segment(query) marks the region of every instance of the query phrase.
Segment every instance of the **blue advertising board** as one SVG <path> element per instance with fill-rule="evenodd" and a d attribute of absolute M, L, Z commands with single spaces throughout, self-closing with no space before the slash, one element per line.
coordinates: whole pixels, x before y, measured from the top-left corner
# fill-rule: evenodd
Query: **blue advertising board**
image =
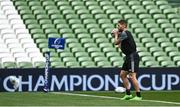
<path fill-rule="evenodd" d="M 122 86 L 122 82 L 120 78 L 119 77 L 119 73 L 120 69 L 116 68 L 60 68 L 56 69 L 51 69 L 49 77 L 49 91 L 109 91 L 113 90 L 118 86 Z M 140 86 L 141 90 L 180 90 L 180 68 L 141 68 L 139 71 L 138 75 L 138 79 Z M 0 69 L 0 91 L 14 91 L 14 90 L 9 80 L 9 77 L 13 75 L 17 77 L 20 81 L 20 84 L 17 90 L 18 91 L 43 91 L 45 77 L 44 79 L 44 69 Z"/>
<path fill-rule="evenodd" d="M 63 38 L 48 38 L 48 48 L 62 49 L 64 49 L 65 43 L 65 39 Z"/>

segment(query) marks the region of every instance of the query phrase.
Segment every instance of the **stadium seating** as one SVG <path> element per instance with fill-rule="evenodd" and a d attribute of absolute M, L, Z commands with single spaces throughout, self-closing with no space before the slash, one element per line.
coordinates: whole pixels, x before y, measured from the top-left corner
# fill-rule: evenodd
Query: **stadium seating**
<path fill-rule="evenodd" d="M 44 62 L 45 60 L 43 56 L 40 52 L 30 35 L 23 22 L 20 15 L 18 15 L 18 13 L 14 7 L 12 2 L 8 0 L 4 1 L 0 1 L 0 14 L 1 18 L 0 25 L 0 30 L 1 40 L 0 44 L 1 50 L 0 55 L 1 67 L 4 68 L 27 68 L 40 67 L 44 67 Z M 34 53 L 36 55 L 31 55 Z"/>
<path fill-rule="evenodd" d="M 180 1 L 178 0 L 167 0 L 172 7 L 180 7 Z"/>
<path fill-rule="evenodd" d="M 1 59 L 1 67 L 43 67 L 44 62 L 43 53 L 48 52 L 47 37 L 62 37 L 66 38 L 66 46 L 64 51 L 57 52 L 59 50 L 50 49 L 51 53 L 51 68 L 68 67 L 72 68 L 79 67 L 118 67 L 122 66 L 123 60 L 123 55 L 121 51 L 113 45 L 113 40 L 110 33 L 119 19 L 123 18 L 127 20 L 129 24 L 129 30 L 133 33 L 137 46 L 137 48 L 141 57 L 140 67 L 175 67 L 180 66 L 180 60 L 179 56 L 180 46 L 180 16 L 176 14 L 166 0 L 101 0 L 29 0 L 14 0 L 10 1 L 8 0 L 0 4 L 2 9 L 1 13 L 5 15 L 0 20 L 7 20 L 11 25 L 2 26 L 0 25 L 1 33 L 3 41 L 1 47 L 6 47 L 2 52 L 9 52 L 9 56 Z M 10 42 L 20 45 L 11 47 Z M 18 52 L 17 56 L 23 56 L 24 58 L 15 57 L 17 52 Z M 17 13 L 11 16 L 12 12 Z M 9 8 L 5 5 L 11 6 Z M 16 10 L 14 9 L 13 5 L 15 6 Z M 14 10 L 14 11 L 10 11 L 9 9 Z M 6 45 L 4 46 L 4 41 Z"/>

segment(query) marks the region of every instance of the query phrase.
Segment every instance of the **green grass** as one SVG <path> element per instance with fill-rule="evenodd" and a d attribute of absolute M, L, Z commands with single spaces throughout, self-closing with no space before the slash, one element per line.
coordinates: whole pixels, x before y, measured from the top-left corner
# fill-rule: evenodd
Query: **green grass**
<path fill-rule="evenodd" d="M 116 93 L 111 91 L 107 91 L 93 92 L 92 91 L 86 92 L 78 91 L 80 92 L 70 92 L 74 94 L 72 95 L 68 95 L 61 93 L 55 92 L 57 93 L 49 92 L 51 93 L 35 92 L 16 92 L 12 93 L 8 92 L 1 92 L 0 95 L 0 106 L 180 106 L 180 96 L 180 91 L 146 91 L 142 92 L 142 95 L 144 99 L 144 101 L 123 101 L 119 99 L 119 98 L 123 96 L 125 94 Z M 113 97 L 111 98 L 106 98 L 92 97 L 94 96 L 102 96 Z M 167 101 L 167 102 L 147 101 L 148 100 L 154 100 L 163 101 Z M 89 95 L 91 96 L 79 96 L 79 94 L 82 95 L 82 94 Z M 179 103 L 179 104 L 167 103 L 168 102 L 172 102 Z"/>

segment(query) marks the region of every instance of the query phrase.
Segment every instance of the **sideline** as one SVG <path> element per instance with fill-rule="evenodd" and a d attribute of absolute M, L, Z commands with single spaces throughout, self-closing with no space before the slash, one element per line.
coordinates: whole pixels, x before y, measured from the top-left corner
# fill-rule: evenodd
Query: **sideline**
<path fill-rule="evenodd" d="M 118 97 L 102 96 L 93 95 L 83 94 L 77 94 L 73 93 L 61 92 L 51 92 L 49 93 L 55 94 L 68 95 L 73 96 L 77 96 L 90 97 L 98 98 L 111 99 L 115 99 L 120 100 L 120 98 Z M 180 103 L 176 102 L 160 101 L 156 100 L 142 100 L 140 101 L 151 102 L 155 102 L 167 104 L 173 104 L 180 105 Z"/>

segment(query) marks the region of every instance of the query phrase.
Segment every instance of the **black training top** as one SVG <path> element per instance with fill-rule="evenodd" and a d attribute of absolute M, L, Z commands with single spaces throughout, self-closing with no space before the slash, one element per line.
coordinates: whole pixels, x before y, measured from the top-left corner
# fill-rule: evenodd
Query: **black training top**
<path fill-rule="evenodd" d="M 131 53 L 136 52 L 136 45 L 133 37 L 130 31 L 126 30 L 127 31 L 123 31 L 120 35 L 121 47 L 122 52 L 126 55 L 130 55 Z"/>

